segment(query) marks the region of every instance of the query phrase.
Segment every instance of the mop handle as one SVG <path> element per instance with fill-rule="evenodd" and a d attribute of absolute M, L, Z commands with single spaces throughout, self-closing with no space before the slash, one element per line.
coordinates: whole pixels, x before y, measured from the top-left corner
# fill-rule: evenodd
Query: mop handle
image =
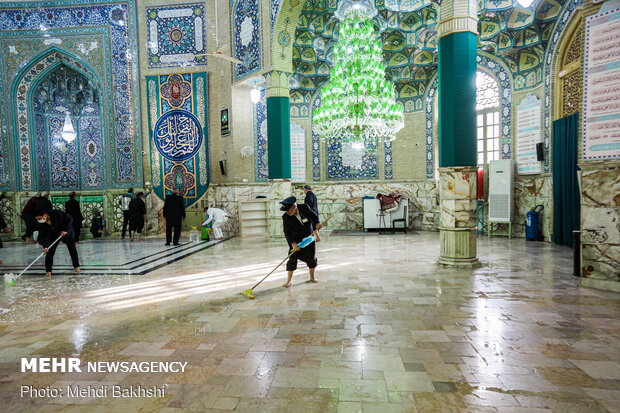
<path fill-rule="evenodd" d="M 290 258 L 295 251 L 296 250 L 292 250 L 288 256 L 282 261 L 268 274 L 262 279 L 254 286 L 250 289 L 252 290 L 254 289 L 260 284 L 270 275 L 280 267 L 286 260 Z"/>
<path fill-rule="evenodd" d="M 44 252 L 42 252 L 35 260 L 18 275 L 17 278 L 20 278 L 22 274 L 23 274 L 37 261 L 46 253 Z M 63 236 L 64 235 L 60 235 L 49 247 L 46 248 L 49 248 L 56 244 Z"/>

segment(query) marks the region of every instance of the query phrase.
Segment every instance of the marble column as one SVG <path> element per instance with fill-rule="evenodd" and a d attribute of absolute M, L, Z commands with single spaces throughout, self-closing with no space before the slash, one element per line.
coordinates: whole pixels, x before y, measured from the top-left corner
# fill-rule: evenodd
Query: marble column
<path fill-rule="evenodd" d="M 291 179 L 290 117 L 289 82 L 290 73 L 279 71 L 272 71 L 266 75 L 267 126 L 268 132 L 268 173 L 270 185 L 269 192 L 269 233 L 271 238 L 283 238 L 282 213 L 279 202 L 292 194 Z"/>
<path fill-rule="evenodd" d="M 473 267 L 479 263 L 476 257 L 476 187 L 477 167 L 446 167 L 440 169 L 440 206 L 441 210 L 440 237 L 441 250 L 439 264 L 453 266 Z"/>
<path fill-rule="evenodd" d="M 581 193 L 581 281 L 582 286 L 602 289 L 620 292 L 620 163 L 613 161 L 590 161 L 580 163 L 581 173 L 580 185 Z"/>
<path fill-rule="evenodd" d="M 440 228 L 440 242 L 441 248 L 439 264 L 451 266 L 473 266 L 479 263 L 476 257 L 476 234 L 475 229 L 477 152 L 476 141 L 476 87 L 475 82 L 477 66 L 477 2 L 473 0 L 444 0 L 441 5 L 438 29 L 438 52 L 439 146 L 441 223 Z"/>

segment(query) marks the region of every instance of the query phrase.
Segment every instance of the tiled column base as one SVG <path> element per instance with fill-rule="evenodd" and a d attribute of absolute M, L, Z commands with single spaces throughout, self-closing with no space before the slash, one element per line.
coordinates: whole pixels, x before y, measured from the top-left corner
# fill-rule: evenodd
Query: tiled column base
<path fill-rule="evenodd" d="M 477 167 L 450 167 L 448 168 L 440 168 L 440 199 L 441 213 L 440 236 L 440 257 L 438 263 L 442 265 L 461 267 L 472 267 L 478 265 L 476 245 L 476 214 L 476 183 Z"/>
<path fill-rule="evenodd" d="M 292 194 L 291 180 L 270 180 L 269 197 L 269 232 L 270 238 L 283 238 L 284 236 L 283 232 L 282 217 L 283 212 L 279 210 L 281 206 L 279 202 Z"/>
<path fill-rule="evenodd" d="M 452 229 L 440 228 L 440 242 L 441 254 L 438 263 L 442 265 L 464 267 L 471 267 L 479 265 L 477 257 L 475 229 Z"/>

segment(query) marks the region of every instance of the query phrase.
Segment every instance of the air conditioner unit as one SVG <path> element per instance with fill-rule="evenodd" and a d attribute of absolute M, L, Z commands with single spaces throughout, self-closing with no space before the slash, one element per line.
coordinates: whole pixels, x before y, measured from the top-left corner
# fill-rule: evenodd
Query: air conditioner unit
<path fill-rule="evenodd" d="M 505 222 L 507 223 L 512 221 L 513 200 L 513 175 L 514 171 L 512 159 L 502 160 L 490 161 L 489 170 L 489 222 Z"/>

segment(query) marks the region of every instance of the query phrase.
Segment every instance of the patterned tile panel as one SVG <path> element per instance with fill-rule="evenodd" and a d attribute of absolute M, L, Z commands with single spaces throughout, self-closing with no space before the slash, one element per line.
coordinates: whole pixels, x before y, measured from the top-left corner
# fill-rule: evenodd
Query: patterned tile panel
<path fill-rule="evenodd" d="M 264 182 L 268 180 L 268 165 L 267 124 L 267 118 L 266 97 L 265 90 L 261 88 L 261 96 L 259 102 L 254 105 L 254 132 L 255 138 L 254 140 L 255 182 Z"/>
<path fill-rule="evenodd" d="M 148 64 L 150 68 L 162 67 L 193 66 L 206 64 L 207 36 L 207 30 L 204 4 L 198 3 L 191 3 L 171 6 L 147 7 L 146 12 L 146 28 L 148 35 Z"/>
<path fill-rule="evenodd" d="M 133 79 L 137 74 L 137 59 L 132 59 L 137 53 L 134 2 L 92 0 L 88 6 L 76 1 L 68 1 L 60 7 L 48 2 L 43 8 L 41 3 L 3 3 L 3 12 L 0 16 L 0 32 L 16 39 L 33 31 L 48 30 L 72 30 L 76 35 L 98 31 L 104 27 L 110 39 L 102 45 L 96 41 L 73 45 L 88 50 L 103 49 L 110 56 L 109 61 L 99 59 L 100 65 L 110 65 L 112 87 L 110 97 L 102 96 L 103 99 L 109 99 L 110 119 L 115 119 L 115 126 L 109 130 L 115 130 L 114 143 L 109 152 L 114 155 L 114 183 L 121 186 L 141 180 L 141 157 L 136 155 L 141 151 L 140 142 L 134 140 L 134 136 L 140 136 L 140 122 L 136 121 L 139 108 L 134 102 L 138 100 L 138 90 L 134 87 Z M 19 180 L 23 190 L 33 189 L 35 184 L 33 180 L 31 160 L 33 156 L 30 146 L 20 144 L 20 152 L 22 156 Z M 71 48 L 71 41 L 64 45 L 55 38 L 49 38 L 44 42 L 47 49 L 52 45 L 59 49 Z M 31 84 L 43 73 L 34 67 L 35 71 L 21 75 L 27 84 Z M 3 94 L 6 98 L 15 80 L 3 78 L 0 87 Z M 4 109 L 3 116 L 5 123 L 8 115 Z M 40 61 L 44 64 L 54 64 L 44 59 Z M 43 48 L 33 53 L 41 55 Z M 29 61 L 27 57 L 23 62 L 17 65 L 22 65 Z"/>
<path fill-rule="evenodd" d="M 260 5 L 259 0 L 237 0 L 233 7 L 233 22 L 234 54 L 236 58 L 244 62 L 243 64 L 236 64 L 234 69 L 235 80 L 239 80 L 261 69 L 261 36 Z"/>
<path fill-rule="evenodd" d="M 207 110 L 207 73 L 192 73 L 155 76 L 147 76 L 147 98 L 149 113 L 148 119 L 153 181 L 153 191 L 162 200 L 174 189 L 179 189 L 185 201 L 186 206 L 190 206 L 200 199 L 207 189 L 209 181 L 208 170 L 208 120 L 206 116 Z"/>

